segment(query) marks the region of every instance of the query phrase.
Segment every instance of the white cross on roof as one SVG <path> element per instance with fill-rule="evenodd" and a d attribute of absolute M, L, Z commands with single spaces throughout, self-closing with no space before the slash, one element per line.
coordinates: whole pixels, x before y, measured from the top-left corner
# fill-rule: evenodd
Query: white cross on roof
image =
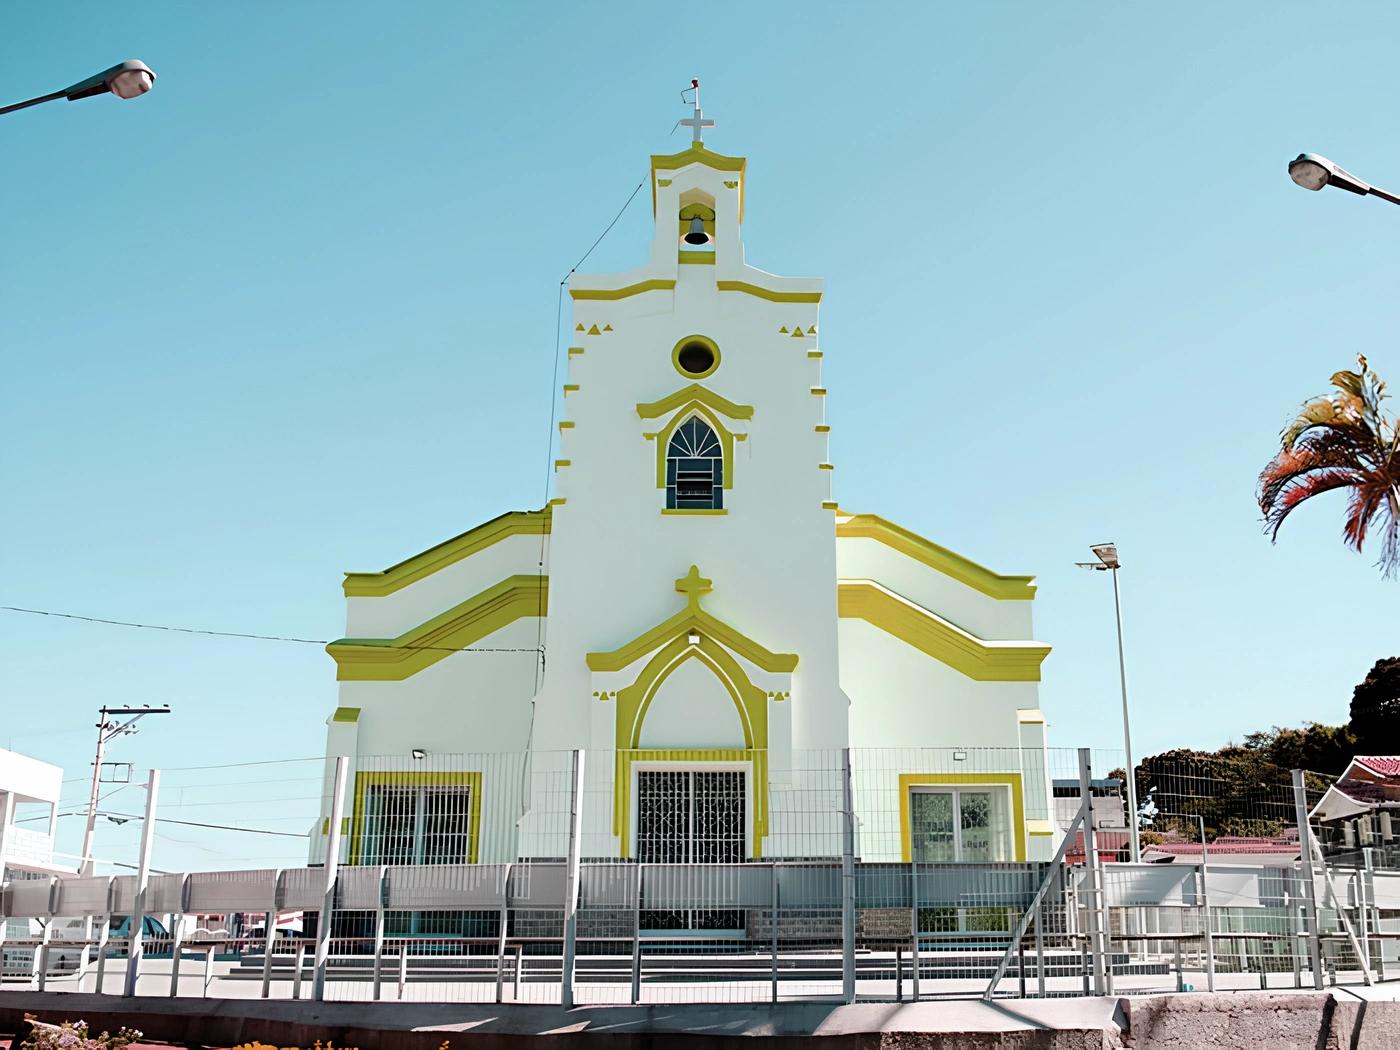
<path fill-rule="evenodd" d="M 691 127 L 693 132 L 693 143 L 698 144 L 702 142 L 702 129 L 715 126 L 714 119 L 704 119 L 700 102 L 699 83 L 698 79 L 692 79 L 692 87 L 694 92 L 693 107 L 693 117 L 679 121 L 680 126 Z"/>

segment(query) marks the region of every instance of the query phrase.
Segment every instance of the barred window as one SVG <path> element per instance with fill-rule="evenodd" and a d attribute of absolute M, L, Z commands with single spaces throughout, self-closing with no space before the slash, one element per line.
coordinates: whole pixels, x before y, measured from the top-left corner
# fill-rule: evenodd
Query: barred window
<path fill-rule="evenodd" d="M 666 465 L 667 509 L 722 509 L 723 475 L 724 464 L 721 445 L 713 429 L 698 417 L 691 416 L 674 431 L 668 445 Z"/>
<path fill-rule="evenodd" d="M 450 864 L 467 863 L 470 855 L 470 788 L 465 785 L 376 785 L 368 786 L 365 794 L 364 831 L 359 864 Z"/>

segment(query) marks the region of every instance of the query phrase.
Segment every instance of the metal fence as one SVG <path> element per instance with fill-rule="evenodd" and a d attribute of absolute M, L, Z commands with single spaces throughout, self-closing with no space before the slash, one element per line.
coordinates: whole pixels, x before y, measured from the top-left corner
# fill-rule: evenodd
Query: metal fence
<path fill-rule="evenodd" d="M 322 813 L 310 835 L 315 865 L 297 868 L 85 878 L 12 878 L 0 891 L 5 987 L 63 988 L 150 995 L 545 1003 L 832 1001 L 1139 993 L 1211 988 L 1320 987 L 1327 982 L 1370 982 L 1400 972 L 1400 875 L 1369 850 L 1343 868 L 1323 859 L 1296 818 L 1320 785 L 1284 770 L 1269 772 L 1263 842 L 1291 843 L 1302 859 L 1189 851 L 1191 827 L 1206 831 L 1197 801 L 1221 794 L 1205 784 L 1196 797 L 1179 790 L 1151 819 L 1163 862 L 1126 863 L 1126 819 L 1116 785 L 1094 775 L 1090 753 L 1024 749 L 790 751 L 781 763 L 765 752 L 625 752 L 341 760 L 328 772 Z M 289 912 L 304 916 L 299 932 L 278 925 Z"/>

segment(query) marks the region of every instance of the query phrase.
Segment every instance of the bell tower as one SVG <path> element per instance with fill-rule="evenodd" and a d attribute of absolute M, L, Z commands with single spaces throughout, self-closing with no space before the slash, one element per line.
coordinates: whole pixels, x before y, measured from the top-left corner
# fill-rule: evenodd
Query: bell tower
<path fill-rule="evenodd" d="M 818 332 L 822 284 L 818 279 L 778 277 L 746 264 L 742 238 L 747 160 L 712 152 L 699 137 L 715 124 L 700 111 L 697 84 L 688 149 L 649 160 L 655 228 L 646 264 L 621 274 L 574 275 L 568 284 L 573 311 L 548 562 L 547 670 L 535 704 L 533 749 L 623 753 L 662 738 L 677 755 L 698 748 L 759 756 L 786 770 L 792 748 L 840 748 L 848 743 L 847 701 L 839 686 L 834 513 Z M 702 575 L 705 600 L 680 601 L 675 581 Z M 665 655 L 690 667 L 683 675 L 650 664 Z M 668 689 L 664 706 L 642 686 Z M 697 715 L 688 731 L 681 714 L 689 709 Z M 738 713 L 720 716 L 729 695 Z M 664 718 L 664 732 L 645 720 Z"/>

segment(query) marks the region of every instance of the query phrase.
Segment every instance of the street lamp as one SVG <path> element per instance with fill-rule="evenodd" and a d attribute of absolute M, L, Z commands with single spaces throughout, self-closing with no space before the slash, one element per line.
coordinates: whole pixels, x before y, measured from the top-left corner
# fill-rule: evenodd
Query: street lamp
<path fill-rule="evenodd" d="M 59 91 L 0 108 L 1 115 L 62 98 L 72 101 L 107 93 L 113 94 L 122 99 L 135 98 L 149 91 L 157 75 L 140 60 L 128 60 Z"/>
<path fill-rule="evenodd" d="M 1393 195 L 1358 178 L 1328 159 L 1317 154 L 1303 153 L 1288 164 L 1288 171 L 1291 178 L 1299 187 L 1317 192 L 1329 185 L 1362 196 L 1373 195 L 1395 204 L 1400 204 L 1400 197 Z"/>
<path fill-rule="evenodd" d="M 1122 703 L 1122 715 L 1125 753 L 1127 798 L 1129 811 L 1129 836 L 1130 858 L 1133 863 L 1140 862 L 1140 850 L 1138 820 L 1138 809 L 1130 731 L 1123 643 L 1121 608 L 1117 573 L 1120 566 L 1116 545 L 1112 543 L 1104 543 L 1091 546 L 1091 551 L 1099 560 L 1093 563 L 1076 563 L 1079 567 L 1096 571 L 1111 571 L 1113 582 Z"/>

